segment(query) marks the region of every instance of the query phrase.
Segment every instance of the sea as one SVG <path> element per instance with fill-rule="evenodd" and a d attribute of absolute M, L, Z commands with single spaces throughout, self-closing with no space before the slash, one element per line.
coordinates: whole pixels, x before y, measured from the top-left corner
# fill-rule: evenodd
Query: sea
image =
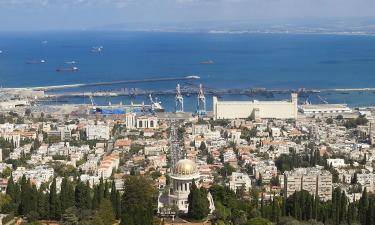
<path fill-rule="evenodd" d="M 5 87 L 29 87 L 81 83 L 103 82 L 120 80 L 197 75 L 202 78 L 194 81 L 175 81 L 129 84 L 63 90 L 72 92 L 105 91 L 132 88 L 147 90 L 173 90 L 179 82 L 182 85 L 198 85 L 202 83 L 206 89 L 244 89 L 257 88 L 280 89 L 292 89 L 375 88 L 375 36 L 350 35 L 246 33 L 242 34 L 228 33 L 207 33 L 139 32 L 111 31 L 75 31 L 71 32 L 0 32 L 0 86 Z M 313 103 L 343 103 L 353 107 L 375 106 L 375 91 L 355 91 L 345 92 L 323 91 L 323 92 L 300 98 L 301 103 L 307 101 Z M 96 104 L 139 103 L 149 103 L 148 96 L 133 96 L 131 97 L 95 97 Z M 264 96 L 222 95 L 223 100 L 265 100 L 286 99 L 290 97 L 282 94 L 271 97 Z M 174 111 L 174 96 L 155 96 L 168 111 Z M 185 111 L 194 111 L 196 107 L 196 95 L 185 96 Z M 51 104 L 88 103 L 88 98 L 70 97 Z M 79 71 L 75 72 L 56 72 L 57 68 L 73 66 L 65 63 L 70 61 L 75 61 Z M 212 96 L 207 94 L 207 111 L 212 110 Z M 91 52 L 94 46 L 102 46 L 102 52 Z M 213 60 L 211 64 L 199 63 L 208 60 Z M 43 59 L 46 63 L 35 63 Z"/>

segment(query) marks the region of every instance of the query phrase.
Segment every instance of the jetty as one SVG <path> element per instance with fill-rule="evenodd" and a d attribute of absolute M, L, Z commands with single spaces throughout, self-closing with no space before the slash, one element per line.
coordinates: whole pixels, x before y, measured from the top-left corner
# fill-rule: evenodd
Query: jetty
<path fill-rule="evenodd" d="M 35 91 L 47 91 L 61 89 L 77 88 L 82 87 L 106 86 L 107 86 L 119 84 L 142 83 L 158 82 L 173 81 L 194 80 L 200 79 L 200 77 L 195 75 L 189 75 L 191 76 L 171 77 L 147 78 L 147 79 L 125 80 L 112 81 L 102 82 L 84 83 L 59 85 L 47 86 L 33 87 L 25 88 Z"/>

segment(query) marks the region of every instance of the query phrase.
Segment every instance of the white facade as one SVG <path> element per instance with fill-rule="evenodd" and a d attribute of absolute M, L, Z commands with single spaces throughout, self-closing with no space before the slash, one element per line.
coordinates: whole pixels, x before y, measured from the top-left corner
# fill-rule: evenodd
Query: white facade
<path fill-rule="evenodd" d="M 97 140 L 99 139 L 104 140 L 108 140 L 110 137 L 110 130 L 109 126 L 105 125 L 87 125 L 86 129 L 87 139 L 90 140 Z"/>
<path fill-rule="evenodd" d="M 293 194 L 297 191 L 306 190 L 312 195 L 318 195 L 321 200 L 327 201 L 332 199 L 332 174 L 328 171 L 324 170 L 320 170 L 316 168 L 297 168 L 291 171 L 284 171 L 284 192 L 287 197 Z"/>
<path fill-rule="evenodd" d="M 125 122 L 126 128 L 131 129 L 135 129 L 137 124 L 136 123 L 136 114 L 134 113 L 128 113 L 130 114 L 126 114 L 125 117 Z"/>
<path fill-rule="evenodd" d="M 246 174 L 245 173 L 241 173 L 233 172 L 230 178 L 229 183 L 229 188 L 235 192 L 240 189 L 243 188 L 247 191 L 250 189 L 251 185 L 251 181 L 250 177 Z"/>
<path fill-rule="evenodd" d="M 177 163 L 171 176 L 171 187 L 168 194 L 166 196 L 162 194 L 159 197 L 158 205 L 159 213 L 164 210 L 161 208 L 168 207 L 177 206 L 178 210 L 184 213 L 187 213 L 189 208 L 188 199 L 189 194 L 194 181 L 198 188 L 199 184 L 200 176 L 199 171 L 195 163 L 187 159 L 183 159 Z M 215 209 L 213 200 L 210 192 L 207 197 L 210 204 L 210 213 L 212 213 Z"/>
<path fill-rule="evenodd" d="M 327 159 L 327 165 L 330 165 L 335 168 L 341 167 L 345 167 L 346 165 L 344 159 Z"/>
<path fill-rule="evenodd" d="M 194 135 L 205 134 L 211 131 L 210 129 L 210 125 L 208 124 L 193 124 L 192 127 L 192 134 Z"/>
<path fill-rule="evenodd" d="M 158 128 L 158 121 L 157 117 L 151 117 L 141 116 L 136 119 L 136 124 L 138 129 L 154 129 Z"/>
<path fill-rule="evenodd" d="M 268 118 L 281 119 L 297 119 L 298 113 L 298 108 L 297 106 L 298 98 L 297 94 L 292 94 L 291 101 L 218 101 L 217 97 L 213 97 L 213 103 L 214 119 L 238 119 L 251 117 L 255 119 L 264 119 Z"/>
<path fill-rule="evenodd" d="M 337 114 L 348 113 L 352 113 L 352 110 L 345 104 L 313 104 L 315 105 L 309 104 L 305 104 L 307 105 L 301 105 L 298 110 L 306 115 L 326 114 Z"/>

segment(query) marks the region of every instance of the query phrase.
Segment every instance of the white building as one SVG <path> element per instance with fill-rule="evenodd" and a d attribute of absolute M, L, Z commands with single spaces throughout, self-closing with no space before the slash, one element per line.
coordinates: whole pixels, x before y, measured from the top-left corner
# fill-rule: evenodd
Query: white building
<path fill-rule="evenodd" d="M 229 183 L 229 188 L 234 191 L 236 192 L 238 190 L 242 188 L 244 188 L 245 191 L 248 191 L 251 186 L 251 181 L 250 177 L 246 174 L 245 173 L 241 173 L 233 172 L 230 178 Z"/>
<path fill-rule="evenodd" d="M 328 171 L 315 168 L 297 168 L 291 171 L 284 171 L 284 190 L 285 196 L 289 197 L 289 196 L 293 194 L 297 191 L 306 190 L 312 195 L 318 195 L 321 200 L 327 201 L 332 199 L 332 174 Z"/>
<path fill-rule="evenodd" d="M 305 105 L 301 105 L 298 110 L 306 115 L 326 114 L 335 114 L 352 113 L 352 110 L 345 104 L 307 104 Z"/>
<path fill-rule="evenodd" d="M 281 132 L 280 128 L 273 127 L 272 129 L 271 127 L 271 131 L 272 137 L 280 137 L 281 136 Z"/>
<path fill-rule="evenodd" d="M 119 156 L 114 154 L 107 156 L 105 156 L 101 162 L 101 164 L 98 168 L 98 176 L 100 177 L 104 177 L 102 178 L 107 179 L 111 177 L 113 170 L 116 170 L 119 166 Z"/>
<path fill-rule="evenodd" d="M 171 187 L 168 194 L 162 193 L 159 195 L 158 208 L 159 213 L 167 213 L 163 211 L 165 207 L 171 207 L 174 205 L 178 207 L 179 211 L 186 213 L 188 212 L 188 208 L 189 206 L 188 201 L 188 197 L 190 193 L 190 188 L 191 190 L 193 179 L 195 183 L 199 188 L 199 184 L 200 176 L 199 171 L 196 165 L 193 161 L 186 159 L 181 159 L 176 165 L 171 176 Z M 213 199 L 210 193 L 208 193 L 207 197 L 209 201 L 210 205 L 210 214 L 215 210 Z"/>
<path fill-rule="evenodd" d="M 327 165 L 330 165 L 335 168 L 343 167 L 348 166 L 345 163 L 344 159 L 327 159 Z"/>
<path fill-rule="evenodd" d="M 208 124 L 193 124 L 192 127 L 192 134 L 194 135 L 198 135 L 205 134 L 211 131 L 210 129 L 210 125 Z"/>
<path fill-rule="evenodd" d="M 158 128 L 158 121 L 157 117 L 153 116 L 149 117 L 150 116 L 139 116 L 141 117 L 137 117 L 136 122 L 137 128 L 140 129 L 154 129 Z"/>
<path fill-rule="evenodd" d="M 126 128 L 131 129 L 135 129 L 137 127 L 136 118 L 136 114 L 134 113 L 129 113 L 125 115 L 125 124 Z"/>
<path fill-rule="evenodd" d="M 278 119 L 297 119 L 298 113 L 298 108 L 297 106 L 298 98 L 297 94 L 292 93 L 291 97 L 291 101 L 219 101 L 217 97 L 213 96 L 213 110 L 215 119 L 237 119 L 246 118 L 250 117 L 256 119 L 265 119 L 269 118 Z"/>
<path fill-rule="evenodd" d="M 87 139 L 90 140 L 108 140 L 110 137 L 110 130 L 109 126 L 105 125 L 87 125 L 86 130 Z"/>

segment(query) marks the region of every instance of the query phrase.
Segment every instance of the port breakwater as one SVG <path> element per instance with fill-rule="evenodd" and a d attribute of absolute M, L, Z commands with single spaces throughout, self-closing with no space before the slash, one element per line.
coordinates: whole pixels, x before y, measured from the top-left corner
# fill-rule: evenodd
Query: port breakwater
<path fill-rule="evenodd" d="M 174 77 L 168 77 L 150 78 L 146 79 L 126 80 L 111 81 L 103 82 L 84 83 L 57 85 L 50 86 L 30 87 L 26 89 L 28 89 L 36 91 L 48 91 L 62 89 L 77 88 L 84 87 L 105 86 L 120 84 L 142 83 L 158 82 L 171 81 L 177 81 L 196 80 L 201 78 L 199 76 L 191 75 L 192 76 Z"/>

